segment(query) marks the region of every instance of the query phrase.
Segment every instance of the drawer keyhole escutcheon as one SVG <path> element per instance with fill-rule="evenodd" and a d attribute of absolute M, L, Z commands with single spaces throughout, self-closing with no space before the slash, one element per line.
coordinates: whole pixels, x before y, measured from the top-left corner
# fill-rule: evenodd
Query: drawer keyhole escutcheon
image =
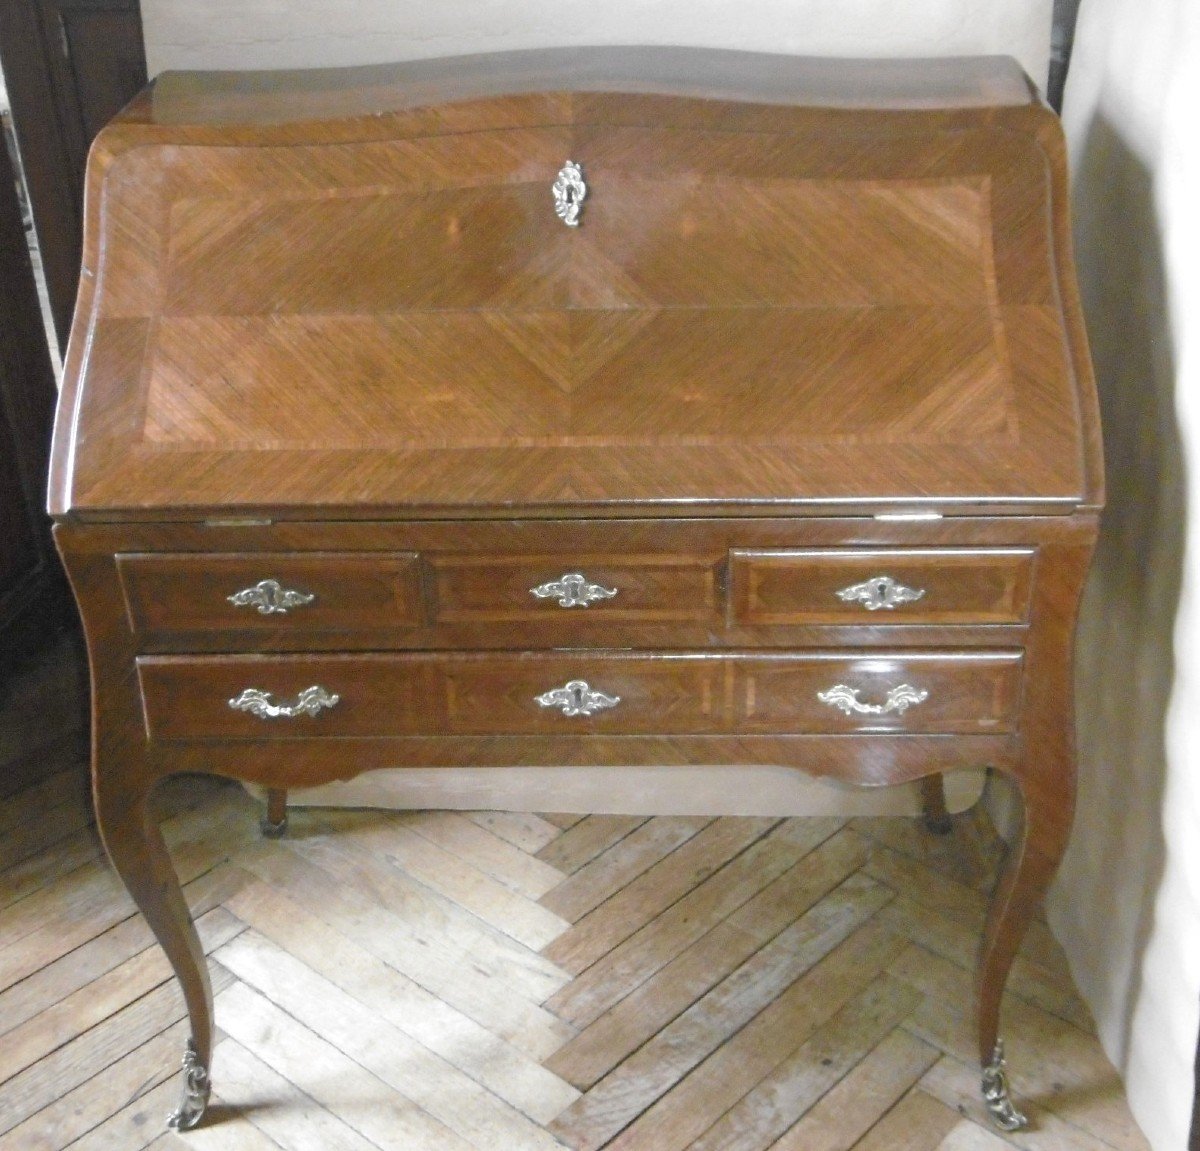
<path fill-rule="evenodd" d="M 252 587 L 246 588 L 225 598 L 236 607 L 254 606 L 261 615 L 284 614 L 290 609 L 297 608 L 311 603 L 316 599 L 316 595 L 285 588 L 276 579 L 264 579 Z"/>
<path fill-rule="evenodd" d="M 847 603 L 861 603 L 868 611 L 887 610 L 894 610 L 897 606 L 919 600 L 925 595 L 925 589 L 915 589 L 906 586 L 885 575 L 880 575 L 836 591 L 838 598 Z"/>
<path fill-rule="evenodd" d="M 557 579 L 529 589 L 531 595 L 539 599 L 556 598 L 559 606 L 564 608 L 587 607 L 590 603 L 615 597 L 618 593 L 618 589 L 605 587 L 588 581 L 582 573 L 567 573 Z"/>
<path fill-rule="evenodd" d="M 825 691 L 818 692 L 817 697 L 820 701 L 849 715 L 856 714 L 878 716 L 892 713 L 903 714 L 910 706 L 924 702 L 928 697 L 928 692 L 905 683 L 896 686 L 889 691 L 884 702 L 880 704 L 864 703 L 858 699 L 859 691 L 844 684 L 838 684 Z"/>
<path fill-rule="evenodd" d="M 596 712 L 615 707 L 620 701 L 620 697 L 609 695 L 591 688 L 586 681 L 574 680 L 534 698 L 541 707 L 552 708 L 559 708 L 564 716 L 590 716 Z"/>
<path fill-rule="evenodd" d="M 324 709 L 331 709 L 341 700 L 339 695 L 330 693 L 317 684 L 301 691 L 293 703 L 273 703 L 269 693 L 256 688 L 246 688 L 236 697 L 228 701 L 229 707 L 235 710 L 247 712 L 261 719 L 272 719 L 276 718 L 293 719 L 303 715 L 316 716 Z"/>
<path fill-rule="evenodd" d="M 587 194 L 587 186 L 584 181 L 580 165 L 572 161 L 568 160 L 558 174 L 552 186 L 556 213 L 567 226 L 578 227 L 582 203 Z"/>

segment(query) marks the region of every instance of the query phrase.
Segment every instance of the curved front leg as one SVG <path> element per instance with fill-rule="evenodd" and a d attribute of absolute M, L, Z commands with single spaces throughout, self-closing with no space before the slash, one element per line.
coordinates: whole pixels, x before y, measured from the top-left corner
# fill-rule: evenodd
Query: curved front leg
<path fill-rule="evenodd" d="M 1025 1126 L 1027 1121 L 1012 1103 L 1005 1069 L 1003 1045 L 999 1037 L 999 1017 L 1004 986 L 1023 937 L 1059 865 L 1067 844 L 1074 807 L 1075 763 L 1061 763 L 1052 790 L 1013 773 L 1025 806 L 1022 835 L 1007 857 L 988 910 L 977 969 L 978 1034 L 984 1101 L 993 1120 L 1002 1130 L 1010 1131 Z"/>
<path fill-rule="evenodd" d="M 1008 854 L 989 905 L 978 961 L 976 979 L 978 1033 L 984 1102 L 998 1128 L 1014 1131 L 1028 1122 L 1011 1101 L 999 1032 L 999 1017 L 1004 986 L 1021 941 L 1064 855 L 1073 819 L 1077 780 L 1073 700 L 1073 638 L 1078 601 L 1091 552 L 1090 545 L 1045 547 L 1038 563 L 1044 574 L 1036 595 L 1028 648 L 1020 757 L 999 768 L 1015 782 L 1023 803 L 1023 822 L 1020 837 Z"/>
<path fill-rule="evenodd" d="M 180 1106 L 168 1119 L 170 1126 L 185 1130 L 199 1122 L 207 1105 L 213 1034 L 212 992 L 206 960 L 157 822 L 152 818 L 145 789 L 132 789 L 118 770 L 107 770 L 98 754 L 93 780 L 97 823 L 108 856 L 166 954 L 181 985 L 189 1016 L 192 1036 L 183 1058 L 184 1090 Z"/>
<path fill-rule="evenodd" d="M 181 985 L 193 1035 L 184 1054 L 184 1096 L 180 1107 L 168 1121 L 177 1128 L 193 1127 L 202 1117 L 207 1103 L 213 1034 L 213 1005 L 207 963 L 165 844 L 147 801 L 164 772 L 148 747 L 136 668 L 136 648 L 122 596 L 112 541 L 97 540 L 94 532 L 76 525 L 58 524 L 54 534 L 77 598 L 88 644 L 92 701 L 92 782 L 98 830 L 111 862 L 164 950 Z"/>

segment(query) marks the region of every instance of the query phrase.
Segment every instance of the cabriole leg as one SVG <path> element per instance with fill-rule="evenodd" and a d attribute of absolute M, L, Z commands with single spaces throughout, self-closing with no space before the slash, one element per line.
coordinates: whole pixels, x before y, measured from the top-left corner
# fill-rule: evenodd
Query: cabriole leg
<path fill-rule="evenodd" d="M 1009 972 L 1023 937 L 1064 855 L 1074 815 L 1077 772 L 1075 753 L 1073 691 L 1073 636 L 1078 603 L 1091 552 L 1090 537 L 1077 544 L 1044 547 L 1038 561 L 1054 574 L 1041 581 L 1032 610 L 1033 627 L 1026 655 L 1027 694 L 1021 721 L 1020 753 L 1011 761 L 994 765 L 1015 783 L 1021 799 L 1023 818 L 1020 836 L 1007 855 L 989 905 L 979 955 L 976 978 L 979 1051 L 984 1102 L 995 1124 L 1004 1131 L 1019 1129 L 1028 1121 L 1013 1105 L 998 1031 L 1001 1000 Z"/>
<path fill-rule="evenodd" d="M 170 1126 L 181 1129 L 193 1127 L 202 1119 L 208 1100 L 213 1028 L 212 992 L 205 957 L 157 823 L 150 816 L 146 794 L 130 791 L 128 781 L 113 783 L 99 763 L 93 780 L 98 829 L 112 863 L 163 948 L 182 987 L 192 1034 L 183 1057 L 183 1093 L 180 1107 L 167 1118 Z"/>
<path fill-rule="evenodd" d="M 1059 864 L 1067 842 L 1073 810 L 1074 764 L 1059 764 L 1059 771 L 1039 779 L 1016 777 L 1024 803 L 1024 826 L 1019 840 L 1006 859 L 988 910 L 977 971 L 979 1045 L 984 1103 L 997 1127 L 1008 1132 L 1026 1125 L 1027 1120 L 1012 1104 L 1001 1042 L 998 1035 L 1001 1000 L 1011 965 L 1029 924 Z"/>

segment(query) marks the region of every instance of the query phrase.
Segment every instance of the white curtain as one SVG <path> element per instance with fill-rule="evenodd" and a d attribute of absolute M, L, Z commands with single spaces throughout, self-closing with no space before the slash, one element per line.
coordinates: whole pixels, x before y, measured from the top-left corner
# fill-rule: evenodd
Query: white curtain
<path fill-rule="evenodd" d="M 1105 424 L 1109 504 L 1080 628 L 1078 696 L 1082 777 L 1078 819 L 1068 854 L 1049 901 L 1050 923 L 1067 950 L 1077 984 L 1092 1008 L 1104 1046 L 1125 1079 L 1131 1108 L 1156 1151 L 1184 1151 L 1190 1119 L 1200 1000 L 1200 644 L 1200 562 L 1195 549 L 1197 498 L 1189 486 L 1200 444 L 1200 250 L 1196 224 L 1200 201 L 1200 135 L 1195 124 L 1200 98 L 1200 7 L 1192 0 L 1083 0 L 1064 109 L 1074 168 L 1077 257 Z"/>

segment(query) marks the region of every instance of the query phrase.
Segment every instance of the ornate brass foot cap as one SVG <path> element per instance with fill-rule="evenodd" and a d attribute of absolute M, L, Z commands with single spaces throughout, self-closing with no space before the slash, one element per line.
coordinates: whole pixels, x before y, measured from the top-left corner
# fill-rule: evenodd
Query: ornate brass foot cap
<path fill-rule="evenodd" d="M 1016 1109 L 1012 1101 L 1006 1071 L 1002 1041 L 997 1041 L 991 1062 L 984 1066 L 982 1073 L 982 1094 L 985 1106 L 993 1123 L 1002 1131 L 1011 1132 L 1025 1127 L 1029 1124 L 1027 1117 Z"/>
<path fill-rule="evenodd" d="M 183 1076 L 183 1093 L 179 1108 L 168 1116 L 168 1127 L 185 1131 L 197 1125 L 205 1112 L 209 1098 L 211 1086 L 208 1071 L 200 1061 L 193 1041 L 189 1039 L 182 1062 Z"/>

